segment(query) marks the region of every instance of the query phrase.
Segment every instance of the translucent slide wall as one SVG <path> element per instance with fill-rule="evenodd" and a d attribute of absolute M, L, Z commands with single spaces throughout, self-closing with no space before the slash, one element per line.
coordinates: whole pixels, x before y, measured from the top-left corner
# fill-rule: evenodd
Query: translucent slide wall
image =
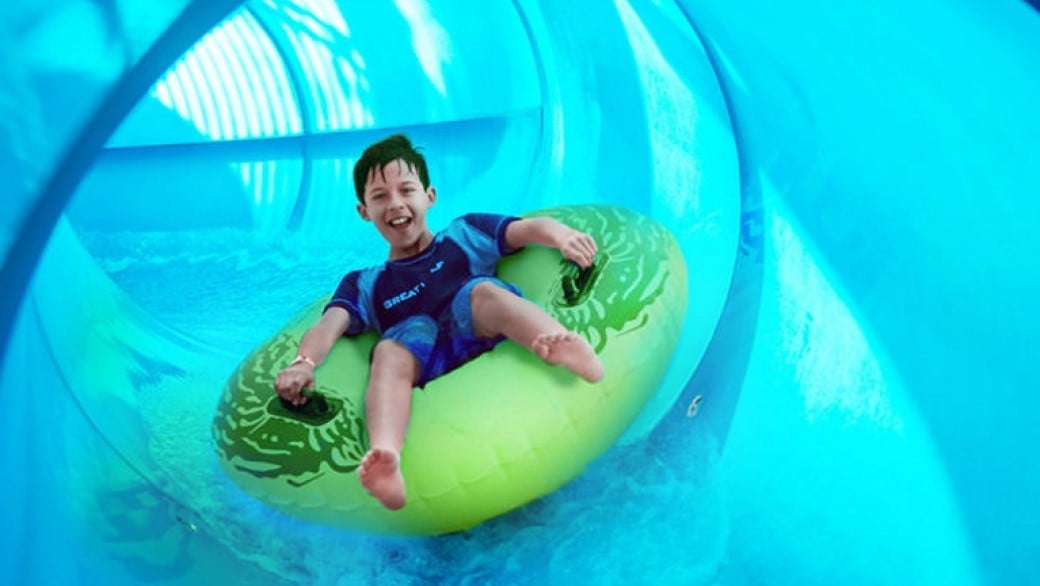
<path fill-rule="evenodd" d="M 1038 378 L 1034 372 L 1040 269 L 1035 262 L 1040 123 L 1040 16 L 1024 2 L 880 2 L 868 7 L 795 3 L 620 0 L 610 3 L 515 0 L 474 4 L 444 0 L 187 2 L 43 1 L 0 8 L 0 252 L 0 394 L 3 398 L 0 575 L 2 583 L 335 584 L 378 583 L 852 583 L 1017 584 L 1034 576 L 1040 544 L 1040 478 L 1034 472 Z M 560 203 L 609 202 L 650 214 L 676 233 L 688 261 L 691 297 L 678 350 L 657 395 L 615 447 L 562 490 L 462 534 L 420 539 L 357 535 L 284 517 L 237 490 L 219 472 L 208 426 L 223 383 L 242 356 L 353 265 L 380 261 L 380 241 L 354 212 L 350 170 L 364 145 L 399 130 L 425 147 L 440 197 L 430 219 L 434 226 L 470 209 L 518 213 Z"/>

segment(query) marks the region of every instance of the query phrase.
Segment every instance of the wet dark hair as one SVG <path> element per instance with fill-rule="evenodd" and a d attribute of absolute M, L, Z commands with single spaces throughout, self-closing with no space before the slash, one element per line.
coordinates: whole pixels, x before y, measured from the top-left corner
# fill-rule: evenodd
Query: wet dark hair
<path fill-rule="evenodd" d="M 396 160 L 403 160 L 418 176 L 424 189 L 429 188 L 429 176 L 425 159 L 421 153 L 421 148 L 414 147 L 406 135 L 398 133 L 390 136 L 369 146 L 354 166 L 354 182 L 357 197 L 360 203 L 364 204 L 364 189 L 369 174 L 374 170 L 381 171 L 388 164 Z"/>

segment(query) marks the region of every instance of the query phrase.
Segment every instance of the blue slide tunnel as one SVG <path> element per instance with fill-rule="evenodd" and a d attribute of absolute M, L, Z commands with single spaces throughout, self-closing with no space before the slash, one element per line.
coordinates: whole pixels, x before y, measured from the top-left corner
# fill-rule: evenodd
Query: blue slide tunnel
<path fill-rule="evenodd" d="M 38 0 L 0 7 L 0 274 L 0 392 L 6 415 L 0 429 L 0 582 L 7 584 L 556 584 L 1022 584 L 1036 579 L 1040 554 L 1038 342 L 1040 217 L 1040 16 L 1029 3 L 920 0 L 847 3 L 674 0 L 581 1 L 309 0 L 189 1 Z M 407 132 L 426 152 L 440 197 L 429 218 L 435 228 L 467 210 L 519 213 L 557 204 L 607 202 L 649 214 L 676 234 L 689 268 L 690 309 L 661 389 L 614 447 L 561 490 L 463 533 L 429 538 L 380 537 L 315 525 L 279 514 L 236 488 L 221 474 L 209 427 L 224 382 L 243 356 L 354 265 L 382 261 L 382 242 L 355 212 L 351 167 L 364 146 L 393 132 Z"/>

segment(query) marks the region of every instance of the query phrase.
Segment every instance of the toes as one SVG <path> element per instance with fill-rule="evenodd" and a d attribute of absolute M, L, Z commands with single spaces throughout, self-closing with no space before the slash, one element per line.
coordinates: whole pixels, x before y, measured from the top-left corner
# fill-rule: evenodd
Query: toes
<path fill-rule="evenodd" d="M 358 471 L 359 475 L 367 475 L 380 468 L 393 466 L 395 458 L 390 454 L 380 449 L 372 449 L 365 455 L 359 465 Z"/>
<path fill-rule="evenodd" d="M 547 344 L 542 343 L 534 345 L 532 349 L 538 358 L 544 360 L 548 360 L 550 356 L 551 346 Z"/>
<path fill-rule="evenodd" d="M 549 356 L 551 351 L 552 345 L 548 334 L 543 334 L 538 336 L 533 340 L 531 348 L 534 353 L 541 359 L 546 360 Z"/>

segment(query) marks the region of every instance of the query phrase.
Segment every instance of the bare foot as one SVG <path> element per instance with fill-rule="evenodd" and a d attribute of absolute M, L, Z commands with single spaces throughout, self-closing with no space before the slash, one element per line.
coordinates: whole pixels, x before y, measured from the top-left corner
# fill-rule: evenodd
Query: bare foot
<path fill-rule="evenodd" d="M 538 335 L 532 342 L 532 351 L 539 357 L 548 363 L 563 366 L 590 382 L 597 382 L 603 378 L 604 372 L 602 364 L 591 346 L 584 338 L 573 332 L 564 332 Z"/>
<path fill-rule="evenodd" d="M 390 450 L 379 448 L 373 448 L 365 455 L 360 464 L 358 471 L 360 482 L 368 492 L 382 503 L 388 510 L 400 510 L 406 503 L 404 481 L 399 466 L 399 455 Z"/>

